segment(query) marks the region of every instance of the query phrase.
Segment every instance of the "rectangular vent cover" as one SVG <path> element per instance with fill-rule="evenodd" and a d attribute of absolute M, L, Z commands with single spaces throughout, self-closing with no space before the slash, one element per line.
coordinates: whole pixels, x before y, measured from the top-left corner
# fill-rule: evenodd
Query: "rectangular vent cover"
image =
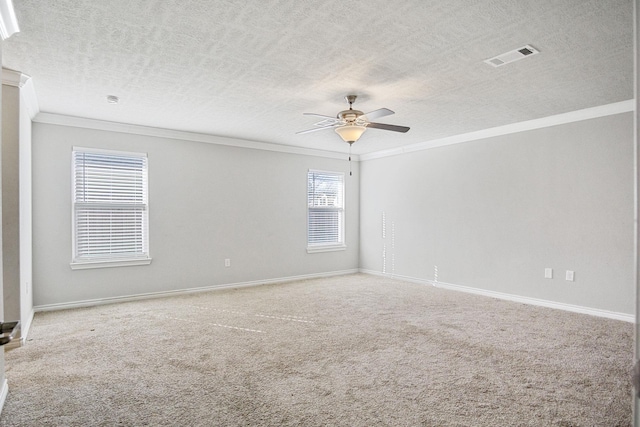
<path fill-rule="evenodd" d="M 494 67 L 498 67 L 509 63 L 514 62 L 539 53 L 539 51 L 529 45 L 527 45 L 520 48 L 510 51 L 489 59 L 485 60 L 484 62 Z"/>

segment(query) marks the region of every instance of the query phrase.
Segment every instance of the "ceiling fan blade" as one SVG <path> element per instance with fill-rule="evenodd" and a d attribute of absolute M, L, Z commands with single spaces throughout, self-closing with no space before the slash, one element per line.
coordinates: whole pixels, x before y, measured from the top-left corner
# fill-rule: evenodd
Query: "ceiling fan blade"
<path fill-rule="evenodd" d="M 320 117 L 332 119 L 336 119 L 337 118 L 333 116 L 329 116 L 315 113 L 303 113 L 303 115 L 307 115 Z"/>
<path fill-rule="evenodd" d="M 319 114 L 311 113 L 303 113 L 303 115 L 307 115 L 319 117 L 325 119 L 315 123 L 313 124 L 316 126 L 331 126 L 335 125 L 340 122 L 341 122 L 338 118 Z"/>
<path fill-rule="evenodd" d="M 327 129 L 332 129 L 336 126 L 334 125 L 331 125 L 327 126 L 323 126 L 305 130 L 297 132 L 295 133 L 298 134 L 304 134 L 322 130 Z"/>
<path fill-rule="evenodd" d="M 375 128 L 379 129 L 392 131 L 406 133 L 411 128 L 404 126 L 400 126 L 387 124 L 377 123 L 373 123 L 369 122 L 366 126 L 369 128 Z"/>
<path fill-rule="evenodd" d="M 380 108 L 382 109 L 375 110 L 368 113 L 364 114 L 368 120 L 371 120 L 390 115 L 394 114 L 394 111 L 390 110 L 386 108 Z"/>

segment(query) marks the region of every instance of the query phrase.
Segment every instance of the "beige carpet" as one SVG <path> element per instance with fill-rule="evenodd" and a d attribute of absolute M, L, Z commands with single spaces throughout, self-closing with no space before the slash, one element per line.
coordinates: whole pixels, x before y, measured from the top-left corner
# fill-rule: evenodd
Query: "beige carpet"
<path fill-rule="evenodd" d="M 0 426 L 562 426 L 628 426 L 631 422 L 631 389 L 629 374 L 632 363 L 632 324 L 493 299 L 366 275 L 340 277 L 203 293 L 72 310 L 36 314 L 27 345 L 5 354 L 10 391 L 0 421 Z"/>

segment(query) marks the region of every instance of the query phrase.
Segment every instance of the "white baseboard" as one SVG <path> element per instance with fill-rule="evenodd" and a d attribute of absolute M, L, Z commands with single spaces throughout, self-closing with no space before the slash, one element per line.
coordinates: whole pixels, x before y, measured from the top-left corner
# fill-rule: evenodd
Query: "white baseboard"
<path fill-rule="evenodd" d="M 6 378 L 5 378 L 4 382 L 3 382 L 1 391 L 0 392 L 0 414 L 1 414 L 7 397 L 9 389 L 8 388 L 8 382 Z"/>
<path fill-rule="evenodd" d="M 23 344 L 26 340 L 32 324 L 35 313 L 35 310 L 32 308 L 26 320 L 23 324 L 21 328 L 21 340 Z"/>
<path fill-rule="evenodd" d="M 241 282 L 186 289 L 141 294 L 119 297 L 113 297 L 54 304 L 35 306 L 21 337 L 21 341 L 23 345 L 29 329 L 35 312 L 60 310 L 108 304 L 154 298 L 224 289 L 256 286 L 343 275 L 361 273 L 386 277 L 419 284 L 435 286 L 445 289 L 470 293 L 526 304 L 546 307 L 633 323 L 636 319 L 634 315 L 569 304 L 493 291 L 465 286 L 399 275 L 383 273 L 376 271 L 364 269 L 351 269 L 346 270 L 286 277 L 255 281 Z"/>
<path fill-rule="evenodd" d="M 422 279 L 399 275 L 383 273 L 365 269 L 360 269 L 361 273 L 387 277 L 400 280 L 419 284 L 430 285 L 445 289 L 475 294 L 515 302 L 557 309 L 617 320 L 633 323 L 635 322 L 635 316 L 631 314 L 622 313 L 581 306 L 534 298 L 521 296 L 471 287 L 440 282 L 436 282 L 432 280 Z"/>
<path fill-rule="evenodd" d="M 284 283 L 294 281 L 336 276 L 359 273 L 357 268 L 348 270 L 293 276 L 263 280 L 232 283 L 195 288 L 148 293 L 117 297 L 113 297 L 54 304 L 40 305 L 34 307 L 34 312 L 51 311 L 93 306 L 147 299 L 156 298 L 201 292 L 224 289 L 256 286 L 279 283 Z"/>

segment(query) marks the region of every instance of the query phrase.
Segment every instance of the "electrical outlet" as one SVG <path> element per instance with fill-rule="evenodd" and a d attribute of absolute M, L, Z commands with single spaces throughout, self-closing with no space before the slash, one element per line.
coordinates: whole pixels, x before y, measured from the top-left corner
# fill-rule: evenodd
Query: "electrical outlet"
<path fill-rule="evenodd" d="M 226 259 L 224 260 L 225 266 L 226 267 L 230 267 L 231 265 L 231 261 L 230 259 Z"/>
<path fill-rule="evenodd" d="M 544 278 L 548 279 L 552 279 L 553 277 L 553 269 L 551 268 L 545 268 L 544 274 Z"/>
<path fill-rule="evenodd" d="M 568 270 L 566 272 L 566 281 L 574 281 L 574 271 Z"/>

